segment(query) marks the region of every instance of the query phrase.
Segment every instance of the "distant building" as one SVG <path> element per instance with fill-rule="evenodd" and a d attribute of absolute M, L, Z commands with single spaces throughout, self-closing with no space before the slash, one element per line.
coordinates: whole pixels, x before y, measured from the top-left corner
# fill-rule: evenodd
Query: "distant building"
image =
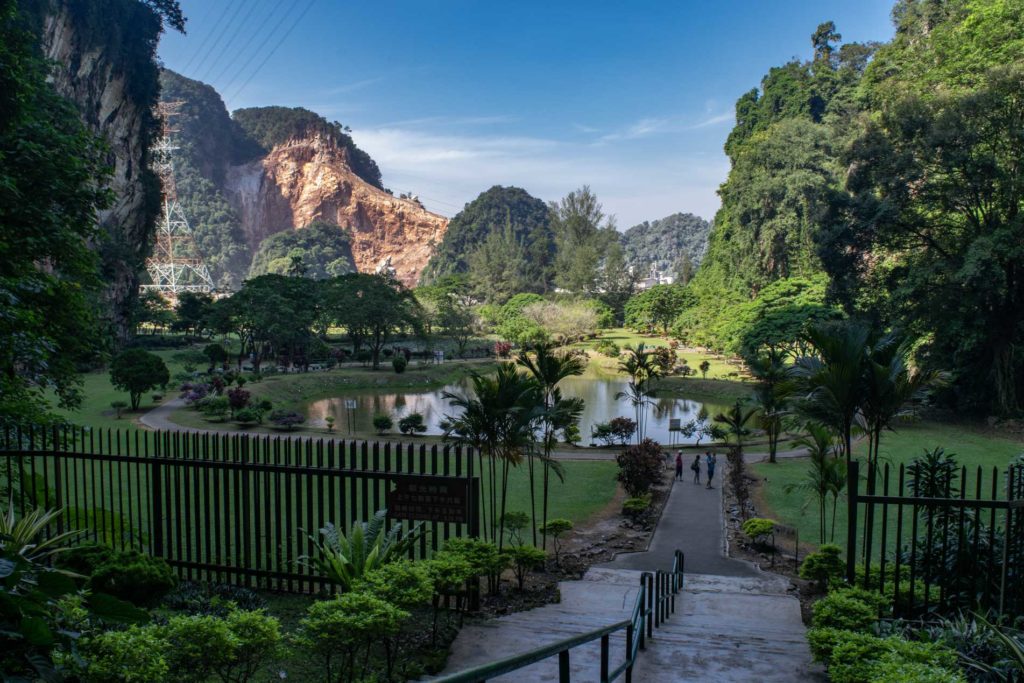
<path fill-rule="evenodd" d="M 639 278 L 636 286 L 638 290 L 645 290 L 657 285 L 669 285 L 673 284 L 675 279 L 674 275 L 658 270 L 653 264 L 649 273 L 646 277 Z"/>

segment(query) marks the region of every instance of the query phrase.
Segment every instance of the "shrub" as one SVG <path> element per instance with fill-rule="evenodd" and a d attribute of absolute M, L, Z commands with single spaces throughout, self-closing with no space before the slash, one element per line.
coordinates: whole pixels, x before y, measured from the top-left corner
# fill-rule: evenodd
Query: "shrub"
<path fill-rule="evenodd" d="M 886 568 L 886 574 L 882 594 L 893 609 L 899 612 L 908 612 L 921 607 L 925 604 L 926 592 L 928 603 L 933 605 L 939 602 L 941 595 L 941 587 L 933 583 L 928 585 L 927 590 L 924 580 L 916 578 L 911 587 L 910 574 L 910 567 L 906 563 L 900 567 L 899 580 L 896 580 L 895 568 L 891 562 Z M 858 564 L 855 569 L 855 586 L 865 586 L 865 574 L 863 565 Z M 870 581 L 871 585 L 878 585 L 880 568 L 871 566 Z M 913 597 L 910 595 L 913 587 Z"/>
<path fill-rule="evenodd" d="M 404 354 L 396 354 L 392 359 L 392 365 L 395 373 L 399 374 L 404 373 L 408 364 L 408 360 L 405 358 Z"/>
<path fill-rule="evenodd" d="M 215 421 L 221 421 L 225 419 L 230 407 L 228 397 L 216 396 L 214 397 L 207 397 L 200 402 L 199 410 L 207 419 Z"/>
<path fill-rule="evenodd" d="M 107 631 L 81 641 L 81 651 L 87 663 L 87 680 L 97 683 L 160 683 L 168 679 L 169 668 L 165 657 L 166 645 L 153 628 L 133 626 L 126 630 L 116 631 Z"/>
<path fill-rule="evenodd" d="M 562 430 L 564 443 L 575 446 L 579 443 L 582 437 L 578 424 L 574 422 L 565 426 Z"/>
<path fill-rule="evenodd" d="M 251 393 L 243 389 L 239 386 L 238 388 L 232 389 L 227 392 L 230 409 L 234 413 L 250 406 Z"/>
<path fill-rule="evenodd" d="M 510 353 L 512 348 L 512 344 L 508 342 L 502 341 L 497 341 L 494 346 L 494 355 L 500 358 L 504 358 L 508 357 Z"/>
<path fill-rule="evenodd" d="M 362 680 L 369 651 L 374 643 L 397 634 L 403 621 L 408 617 L 408 613 L 370 594 L 359 592 L 348 592 L 333 599 L 314 602 L 307 610 L 307 616 L 302 619 L 296 639 L 297 643 L 322 661 L 327 680 Z"/>
<path fill-rule="evenodd" d="M 897 657 L 887 654 L 871 668 L 871 683 L 967 683 L 967 679 L 962 672 L 942 667 L 916 662 L 901 661 Z"/>
<path fill-rule="evenodd" d="M 235 412 L 233 422 L 240 426 L 247 426 L 255 424 L 259 422 L 262 416 L 255 410 L 250 408 L 245 408 Z"/>
<path fill-rule="evenodd" d="M 90 576 L 89 587 L 94 591 L 108 594 L 141 607 L 154 607 L 175 586 L 176 580 L 169 565 L 162 559 L 149 556 L 133 550 L 118 552 L 96 567 Z"/>
<path fill-rule="evenodd" d="M 574 528 L 573 522 L 567 519 L 560 518 L 550 520 L 540 528 L 541 533 L 548 537 L 552 537 L 555 556 L 556 565 L 560 567 L 560 536 L 570 531 Z"/>
<path fill-rule="evenodd" d="M 357 584 L 358 588 L 400 608 L 407 609 L 428 603 L 433 595 L 433 583 L 426 567 L 409 560 L 400 560 L 382 566 L 365 574 L 362 581 Z"/>
<path fill-rule="evenodd" d="M 391 417 L 387 415 L 377 415 L 373 417 L 372 423 L 374 428 L 379 435 L 383 435 L 395 425 Z"/>
<path fill-rule="evenodd" d="M 505 550 L 511 562 L 517 581 L 518 589 L 523 592 L 526 575 L 531 571 L 544 563 L 547 555 L 541 550 L 529 545 L 523 545 Z"/>
<path fill-rule="evenodd" d="M 55 556 L 55 566 L 62 569 L 78 574 L 84 577 L 91 577 L 96 568 L 112 559 L 116 553 L 112 548 L 102 545 L 89 544 L 73 547 Z"/>
<path fill-rule="evenodd" d="M 423 563 L 432 582 L 434 593 L 441 595 L 460 592 L 464 588 L 464 584 L 475 576 L 479 576 L 475 571 L 473 565 L 463 556 L 454 552 L 446 552 L 442 551 Z"/>
<path fill-rule="evenodd" d="M 613 341 L 609 339 L 602 339 L 596 343 L 594 347 L 595 351 L 604 355 L 611 357 L 618 357 L 621 352 L 619 346 Z"/>
<path fill-rule="evenodd" d="M 171 680 L 180 681 L 184 683 L 201 683 L 207 680 L 218 670 L 226 666 L 231 661 L 231 653 L 237 647 L 238 642 L 223 619 L 207 615 L 179 615 L 170 617 L 167 624 L 158 631 L 165 643 L 165 655 Z"/>
<path fill-rule="evenodd" d="M 834 647 L 829 664 L 830 679 L 835 683 L 873 683 L 899 667 L 922 668 L 931 675 L 955 675 L 957 662 L 956 652 L 938 644 L 904 640 L 898 637 L 880 638 L 860 634 L 860 638 L 847 638 Z M 857 635 L 847 632 L 848 636 Z"/>
<path fill-rule="evenodd" d="M 774 520 L 762 518 L 751 518 L 744 522 L 742 526 L 743 532 L 750 538 L 752 542 L 759 543 L 764 542 L 766 538 L 773 533 L 776 524 Z"/>
<path fill-rule="evenodd" d="M 248 611 L 257 611 L 266 607 L 266 602 L 255 592 L 247 588 L 225 584 L 205 584 L 187 581 L 182 581 L 169 593 L 165 596 L 164 605 L 168 608 L 188 614 L 204 614 L 224 617 L 235 610 Z"/>
<path fill-rule="evenodd" d="M 861 599 L 857 594 L 866 592 L 847 589 L 831 592 L 813 605 L 813 625 L 817 628 L 833 628 L 867 633 L 878 620 L 879 608 L 877 604 L 870 604 Z"/>
<path fill-rule="evenodd" d="M 287 431 L 292 431 L 297 426 L 305 422 L 305 416 L 295 411 L 276 410 L 271 413 L 270 418 L 273 425 L 277 428 L 283 429 Z"/>
<path fill-rule="evenodd" d="M 649 493 L 642 496 L 628 498 L 624 501 L 622 510 L 624 515 L 633 519 L 637 519 L 649 510 L 653 499 Z"/>
<path fill-rule="evenodd" d="M 260 610 L 254 611 L 235 610 L 228 614 L 226 621 L 229 629 L 235 638 L 235 648 L 227 668 L 229 675 L 222 671 L 220 676 L 224 680 L 244 683 L 254 677 L 258 670 L 266 667 L 284 654 L 283 638 L 279 621 Z"/>
<path fill-rule="evenodd" d="M 527 513 L 520 511 L 511 511 L 505 513 L 501 519 L 501 525 L 509 537 L 509 543 L 514 546 L 523 545 L 522 532 L 530 523 L 530 517 Z"/>
<path fill-rule="evenodd" d="M 818 582 L 821 589 L 826 590 L 831 585 L 842 583 L 845 571 L 845 564 L 841 556 L 841 549 L 838 545 L 830 544 L 824 544 L 819 547 L 819 551 L 806 556 L 800 568 L 800 574 L 801 578 Z"/>
<path fill-rule="evenodd" d="M 621 445 L 626 445 L 636 432 L 637 424 L 633 419 L 626 417 L 615 417 L 609 421 L 608 426 L 611 434 L 618 440 Z"/>
<path fill-rule="evenodd" d="M 617 477 L 629 495 L 633 497 L 638 497 L 647 494 L 653 486 L 660 482 L 664 473 L 664 454 L 659 444 L 648 437 L 638 445 L 629 447 L 621 454 L 617 458 L 619 470 Z"/>
<path fill-rule="evenodd" d="M 487 576 L 489 593 L 497 594 L 500 575 L 509 565 L 509 557 L 499 551 L 495 544 L 478 539 L 466 538 L 451 538 L 446 542 L 442 552 L 460 557 L 468 562 L 475 577 Z"/>
<path fill-rule="evenodd" d="M 427 431 L 427 426 L 421 413 L 415 412 L 407 415 L 399 420 L 398 425 L 399 430 L 402 434 L 409 435 L 415 435 L 423 433 Z"/>

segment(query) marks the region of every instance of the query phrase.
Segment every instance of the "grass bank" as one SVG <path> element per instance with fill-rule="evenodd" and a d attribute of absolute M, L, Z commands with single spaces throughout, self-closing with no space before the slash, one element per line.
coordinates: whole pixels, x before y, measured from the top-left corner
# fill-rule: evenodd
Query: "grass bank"
<path fill-rule="evenodd" d="M 897 431 L 884 434 L 881 441 L 880 456 L 882 462 L 896 469 L 901 464 L 908 464 L 927 449 L 941 447 L 957 456 L 958 463 L 967 467 L 973 483 L 973 471 L 980 465 L 985 471 L 985 481 L 990 481 L 991 467 L 1005 468 L 1012 458 L 1024 451 L 1024 438 L 996 432 L 976 424 L 953 424 L 926 421 L 896 427 Z M 762 481 L 757 493 L 760 515 L 797 527 L 801 540 L 816 543 L 820 537 L 816 502 L 808 493 L 798 490 L 786 491 L 787 487 L 799 484 L 807 475 L 808 463 L 805 458 L 781 459 L 776 465 L 765 462 L 752 465 L 749 470 Z M 835 541 L 841 544 L 845 541 L 847 515 L 845 498 L 841 498 L 835 517 Z M 862 460 L 866 457 L 866 442 L 855 445 L 854 453 Z M 879 519 L 876 531 L 882 527 Z M 832 517 L 829 509 L 829 525 Z"/>

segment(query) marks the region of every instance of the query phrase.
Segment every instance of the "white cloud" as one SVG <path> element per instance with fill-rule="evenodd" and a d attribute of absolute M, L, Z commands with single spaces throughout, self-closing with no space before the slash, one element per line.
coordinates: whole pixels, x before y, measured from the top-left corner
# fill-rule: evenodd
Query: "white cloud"
<path fill-rule="evenodd" d="M 710 157 L 669 150 L 653 156 L 648 152 L 639 155 L 626 144 L 609 147 L 599 147 L 538 137 L 519 136 L 446 134 L 399 127 L 359 128 L 354 134 L 357 143 L 377 161 L 384 174 L 384 184 L 396 192 L 416 193 L 429 209 L 450 216 L 483 191 L 495 184 L 519 186 L 545 200 L 555 200 L 581 185 L 589 184 L 603 202 L 606 213 L 617 215 L 620 228 L 685 210 L 710 218 L 718 208 L 717 188 L 728 171 L 728 161 L 721 155 Z"/>

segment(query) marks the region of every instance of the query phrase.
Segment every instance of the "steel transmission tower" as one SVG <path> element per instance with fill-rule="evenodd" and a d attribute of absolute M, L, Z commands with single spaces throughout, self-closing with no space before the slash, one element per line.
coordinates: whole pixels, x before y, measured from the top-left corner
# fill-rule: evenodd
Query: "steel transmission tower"
<path fill-rule="evenodd" d="M 163 198 L 163 213 L 157 228 L 152 256 L 145 262 L 152 284 L 142 285 L 141 289 L 156 292 L 173 299 L 183 292 L 212 292 L 214 287 L 211 275 L 199 252 L 190 227 L 177 197 L 172 154 L 178 148 L 173 145 L 172 135 L 178 131 L 171 124 L 171 118 L 177 115 L 182 102 L 167 102 L 158 104 L 158 112 L 163 122 L 162 136 L 153 149 L 153 166 L 161 179 Z"/>

